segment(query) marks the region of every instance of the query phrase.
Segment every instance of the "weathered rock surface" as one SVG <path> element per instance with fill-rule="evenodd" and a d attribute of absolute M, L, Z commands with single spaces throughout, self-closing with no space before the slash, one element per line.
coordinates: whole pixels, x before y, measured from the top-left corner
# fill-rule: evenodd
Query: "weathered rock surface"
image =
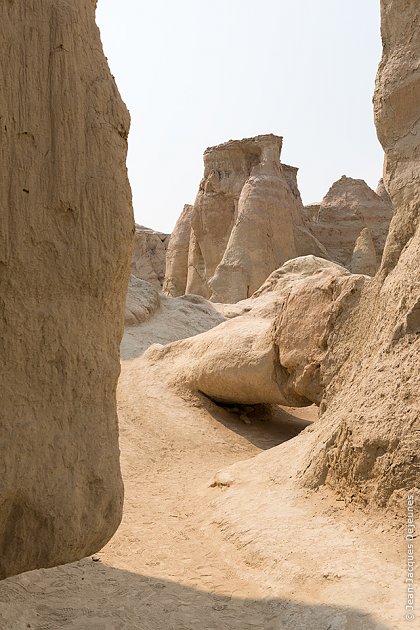
<path fill-rule="evenodd" d="M 2 367 L 0 377 L 0 578 L 35 568 L 66 563 L 95 552 L 107 542 L 119 524 L 122 510 L 123 490 L 120 472 L 115 392 L 119 370 L 119 344 L 123 329 L 124 300 L 129 272 L 133 227 L 130 190 L 125 169 L 129 116 L 106 63 L 95 21 L 95 1 L 83 0 L 76 2 L 45 0 L 33 2 L 16 1 L 0 3 L 0 37 L 3 53 L 0 57 L 0 127 L 1 141 L 0 164 L 0 350 Z"/>
<path fill-rule="evenodd" d="M 153 285 L 146 281 L 131 275 L 129 281 L 128 289 L 125 307 L 125 324 L 128 326 L 137 325 L 144 322 L 156 312 L 160 305 L 160 296 L 158 291 Z"/>
<path fill-rule="evenodd" d="M 388 193 L 385 187 L 383 178 L 382 177 L 379 181 L 375 193 L 380 197 L 387 203 L 392 206 L 392 203 Z"/>
<path fill-rule="evenodd" d="M 185 205 L 181 214 L 169 239 L 166 257 L 166 271 L 164 285 L 163 289 L 166 294 L 175 297 L 185 294 L 186 289 L 187 278 L 188 270 L 188 256 L 190 241 L 192 215 L 194 206 L 190 205 Z"/>
<path fill-rule="evenodd" d="M 280 163 L 282 138 L 271 134 L 237 141 L 232 141 L 207 149 L 204 155 L 204 173 L 194 207 L 183 214 L 174 232 L 173 242 L 168 257 L 168 271 L 165 291 L 173 296 L 184 292 L 200 295 L 212 300 L 228 303 L 249 297 L 265 280 L 271 272 L 288 260 L 297 256 L 311 254 L 329 259 L 327 250 L 312 233 L 305 223 L 302 202 L 297 183 L 297 168 Z M 189 236 L 188 270 L 185 278 L 185 249 L 189 223 L 192 227 Z"/>
<path fill-rule="evenodd" d="M 273 274 L 252 298 L 235 305 L 236 316 L 206 333 L 165 346 L 152 346 L 143 357 L 152 364 L 161 364 L 162 373 L 169 374 L 173 386 L 200 392 L 218 402 L 247 404 L 272 403 L 293 406 L 307 406 L 320 402 L 326 385 L 323 367 L 333 335 L 335 320 L 353 301 L 367 279 L 363 276 L 354 276 L 338 264 L 310 256 L 289 261 Z"/>
<path fill-rule="evenodd" d="M 261 151 L 258 163 L 253 166 L 250 174 L 241 191 L 234 225 L 223 256 L 213 275 L 208 281 L 212 301 L 221 302 L 235 302 L 250 297 L 268 277 L 272 271 L 278 268 L 286 261 L 296 256 L 293 219 L 293 208 L 296 199 L 282 170 L 280 160 L 281 138 L 269 137 L 258 142 Z"/>
<path fill-rule="evenodd" d="M 368 228 L 364 228 L 361 232 L 356 242 L 354 249 L 350 266 L 351 272 L 355 274 L 365 274 L 371 276 L 375 275 L 377 268 L 377 260 L 374 242 Z"/>
<path fill-rule="evenodd" d="M 136 225 L 131 270 L 131 274 L 140 279 L 148 282 L 159 290 L 162 288 L 165 276 L 166 260 L 166 254 L 170 235 L 153 230 L 142 226 Z"/>
<path fill-rule="evenodd" d="M 316 219 L 312 218 L 309 224 L 312 233 L 325 247 L 333 259 L 346 267 L 350 267 L 354 246 L 359 235 L 364 228 L 368 228 L 372 236 L 378 258 L 380 261 L 393 213 L 391 203 L 379 196 L 363 181 L 344 176 L 334 183 L 322 201 Z"/>
<path fill-rule="evenodd" d="M 308 466 L 303 475 L 305 482 L 313 486 L 328 484 L 345 497 L 367 504 L 395 507 L 398 516 L 406 515 L 408 493 L 420 485 L 419 453 L 420 449 L 419 411 L 420 407 L 420 338 L 418 332 L 418 308 L 420 292 L 420 126 L 419 110 L 420 96 L 420 30 L 418 26 L 418 3 L 414 0 L 381 0 L 383 55 L 377 78 L 374 103 L 377 132 L 385 152 L 385 184 L 395 209 L 379 272 L 363 291 L 359 306 L 338 328 L 331 365 L 332 381 L 322 405 L 325 411 L 318 429 L 317 448 L 307 458 Z"/>

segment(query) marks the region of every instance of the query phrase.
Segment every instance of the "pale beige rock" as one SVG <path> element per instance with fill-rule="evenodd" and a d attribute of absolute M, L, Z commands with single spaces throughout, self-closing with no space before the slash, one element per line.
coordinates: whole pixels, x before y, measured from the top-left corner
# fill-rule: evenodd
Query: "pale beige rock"
<path fill-rule="evenodd" d="M 0 205 L 0 336 L 1 340 L 0 411 L 0 578 L 34 568 L 66 563 L 98 551 L 117 529 L 122 513 L 123 488 L 120 473 L 115 391 L 119 372 L 119 343 L 123 330 L 123 314 L 134 225 L 125 164 L 129 118 L 106 62 L 94 18 L 95 4 L 92 0 L 72 2 L 54 0 L 18 1 L 0 3 L 0 66 L 1 170 Z"/>
<path fill-rule="evenodd" d="M 136 225 L 131 270 L 131 274 L 140 279 L 148 282 L 159 290 L 162 288 L 165 276 L 166 262 L 166 254 L 170 235 L 153 230 L 142 226 Z"/>
<path fill-rule="evenodd" d="M 190 205 L 185 205 L 183 210 L 179 218 L 169 239 L 166 257 L 166 271 L 163 291 L 168 295 L 175 297 L 185 294 L 186 289 L 187 278 L 188 270 L 188 256 L 190 241 L 192 214 L 195 206 Z"/>
<path fill-rule="evenodd" d="M 368 227 L 371 233 L 379 261 L 381 257 L 393 214 L 392 207 L 389 202 L 378 196 L 364 181 L 343 176 L 340 180 L 334 183 L 322 201 L 316 219 L 312 216 L 312 220 L 308 224 L 312 233 L 324 246 L 334 260 L 348 267 L 351 263 L 352 253 L 357 239 L 363 228 Z"/>
<path fill-rule="evenodd" d="M 152 346 L 143 357 L 152 365 L 161 364 L 163 374 L 169 374 L 173 386 L 200 392 L 218 402 L 248 404 L 269 403 L 293 406 L 308 406 L 321 400 L 325 386 L 323 368 L 336 318 L 351 304 L 366 280 L 365 276 L 354 276 L 340 265 L 310 256 L 289 261 L 280 269 L 275 272 L 252 298 L 236 305 L 236 316 L 206 333 L 164 347 Z"/>
<path fill-rule="evenodd" d="M 420 449 L 419 399 L 420 383 L 420 340 L 416 323 L 420 291 L 420 145 L 420 105 L 420 31 L 417 27 L 418 3 L 413 0 L 381 0 L 383 55 L 377 78 L 374 103 L 377 132 L 385 152 L 385 183 L 395 210 L 380 269 L 374 280 L 364 290 L 359 306 L 340 328 L 331 362 L 332 381 L 323 404 L 324 412 L 319 429 L 318 446 L 307 458 L 308 467 L 304 475 L 305 482 L 313 486 L 328 484 L 344 496 L 370 505 L 394 507 L 399 518 L 405 518 L 407 507 L 407 494 L 420 484 L 418 453 Z"/>
<path fill-rule="evenodd" d="M 206 150 L 204 157 L 205 171 L 192 213 L 186 286 L 186 292 L 201 295 L 215 301 L 228 303 L 249 297 L 264 281 L 271 272 L 288 260 L 297 256 L 311 254 L 329 259 L 330 255 L 306 225 L 303 216 L 303 207 L 297 183 L 297 168 L 280 163 L 282 138 L 271 134 L 227 143 Z M 171 252 L 170 265 L 178 264 L 175 256 Z M 183 254 L 180 254 L 180 268 L 184 269 Z"/>
<path fill-rule="evenodd" d="M 375 246 L 370 232 L 368 228 L 364 228 L 361 232 L 356 242 L 351 261 L 350 268 L 351 272 L 355 274 L 365 274 L 371 276 L 375 275 L 377 268 L 377 260 Z"/>
<path fill-rule="evenodd" d="M 151 284 L 146 281 L 131 275 L 129 281 L 125 307 L 125 324 L 128 326 L 137 325 L 146 321 L 160 307 L 160 298 L 158 290 Z"/>
<path fill-rule="evenodd" d="M 296 256 L 293 219 L 293 207 L 296 201 L 280 164 L 281 139 L 269 137 L 265 140 L 259 139 L 260 150 L 259 163 L 254 166 L 242 189 L 238 204 L 237 216 L 224 255 L 213 276 L 208 282 L 211 292 L 211 300 L 218 302 L 235 302 L 250 297 L 261 285 L 271 272 L 279 267 L 286 261 Z"/>

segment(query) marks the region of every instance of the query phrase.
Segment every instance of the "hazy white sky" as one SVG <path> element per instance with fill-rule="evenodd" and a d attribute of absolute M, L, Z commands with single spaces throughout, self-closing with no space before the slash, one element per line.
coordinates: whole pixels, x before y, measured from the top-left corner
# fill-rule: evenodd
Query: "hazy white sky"
<path fill-rule="evenodd" d="M 365 180 L 374 188 L 381 175 L 383 154 L 374 129 L 372 103 L 375 75 L 381 52 L 379 25 L 379 0 L 172 0 L 99 0 L 97 15 L 106 54 L 132 118 L 128 163 L 137 222 L 156 229 L 171 231 L 184 203 L 193 203 L 203 171 L 202 155 L 205 148 L 225 141 L 269 132 L 284 136 L 282 161 L 299 167 L 299 184 L 304 204 L 320 200 L 334 181 L 344 174 Z"/>

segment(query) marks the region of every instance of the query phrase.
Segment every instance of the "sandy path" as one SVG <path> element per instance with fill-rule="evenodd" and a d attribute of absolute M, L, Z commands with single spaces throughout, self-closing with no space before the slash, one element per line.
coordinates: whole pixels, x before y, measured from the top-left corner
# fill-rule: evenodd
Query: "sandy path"
<path fill-rule="evenodd" d="M 286 500 L 249 479 L 227 489 L 209 487 L 215 472 L 252 457 L 290 438 L 307 424 L 285 413 L 270 422 L 257 413 L 250 426 L 241 422 L 236 412 L 219 409 L 208 410 L 196 407 L 194 400 L 182 400 L 166 388 L 157 375 L 150 375 L 146 364 L 137 358 L 123 362 L 118 394 L 122 463 L 126 492 L 124 519 L 116 535 L 95 561 L 91 559 L 54 569 L 33 572 L 4 581 L 0 586 L 0 630 L 110 629 L 167 630 L 282 630 L 389 630 L 400 626 L 383 623 L 384 617 L 369 614 L 376 608 L 350 596 L 341 597 L 337 582 L 337 566 L 332 566 L 329 579 L 320 580 L 317 571 L 326 565 L 331 552 L 329 540 L 318 541 L 320 530 L 313 531 L 313 506 L 294 515 L 291 497 L 286 517 L 281 524 L 273 512 L 270 523 L 264 521 L 267 502 Z M 304 542 L 318 558 L 315 569 L 300 563 L 311 559 L 309 550 L 290 555 L 293 529 L 303 524 L 312 535 Z M 367 571 L 381 569 L 378 550 L 373 553 L 373 562 L 351 571 L 344 588 L 353 588 L 359 599 L 362 588 L 355 588 Z M 342 569 L 347 571 L 355 550 L 350 547 L 343 556 Z M 269 563 L 269 554 L 282 559 L 284 572 Z M 344 525 L 336 530 L 335 543 L 348 533 Z M 327 523 L 326 535 L 333 538 L 331 521 Z M 394 579 L 395 567 L 389 563 L 386 567 Z M 272 538 L 262 549 L 262 541 L 267 534 Z M 372 574 L 366 582 L 374 584 L 378 577 Z M 382 598 L 377 597 L 376 606 L 383 606 Z M 303 410 L 303 416 L 313 414 L 313 410 Z M 349 544 L 358 546 L 357 535 Z M 370 595 L 381 593 L 380 585 Z M 276 538 L 273 534 L 278 528 L 281 535 Z M 295 587 L 300 578 L 302 589 Z"/>

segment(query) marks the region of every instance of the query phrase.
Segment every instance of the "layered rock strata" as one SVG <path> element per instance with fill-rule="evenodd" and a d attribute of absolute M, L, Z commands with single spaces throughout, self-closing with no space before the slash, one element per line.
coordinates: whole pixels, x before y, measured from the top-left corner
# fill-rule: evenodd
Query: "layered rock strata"
<path fill-rule="evenodd" d="M 369 228 L 374 244 L 376 254 L 380 262 L 393 213 L 392 205 L 383 197 L 376 194 L 364 181 L 343 176 L 340 180 L 334 183 L 322 201 L 316 217 L 311 213 L 310 229 L 313 234 L 326 248 L 333 260 L 345 266 L 350 267 L 353 252 L 357 238 L 364 228 Z"/>
<path fill-rule="evenodd" d="M 134 226 L 130 190 L 125 166 L 129 117 L 108 67 L 95 22 L 95 2 L 88 0 L 73 2 L 50 0 L 1 2 L 0 39 L 3 50 L 0 60 L 0 146 L 0 349 L 2 367 L 0 371 L 0 578 L 39 567 L 62 564 L 79 559 L 100 549 L 117 529 L 122 513 L 123 489 L 120 472 L 115 391 L 120 368 L 119 353 Z"/>
<path fill-rule="evenodd" d="M 237 141 L 232 141 L 207 149 L 204 155 L 204 174 L 194 206 L 186 207 L 175 229 L 167 258 L 167 269 L 164 291 L 171 296 L 185 292 L 201 295 L 214 301 L 233 302 L 249 297 L 265 280 L 271 272 L 295 256 L 311 254 L 329 259 L 329 253 L 306 226 L 302 213 L 303 206 L 297 183 L 297 168 L 280 163 L 282 138 L 271 134 Z M 188 243 L 187 272 L 185 266 L 187 239 Z"/>

